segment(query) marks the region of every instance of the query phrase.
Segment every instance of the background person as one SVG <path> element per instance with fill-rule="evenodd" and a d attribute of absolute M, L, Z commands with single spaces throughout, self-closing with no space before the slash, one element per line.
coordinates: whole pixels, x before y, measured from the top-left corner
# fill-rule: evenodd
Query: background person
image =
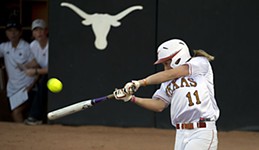
<path fill-rule="evenodd" d="M 9 41 L 0 44 L 0 57 L 4 57 L 4 65 L 5 63 L 8 78 L 7 87 L 7 96 L 9 100 L 12 112 L 12 117 L 15 122 L 23 122 L 26 112 L 28 108 L 26 101 L 32 97 L 33 97 L 33 93 L 32 89 L 34 82 L 35 78 L 27 76 L 24 71 L 23 64 L 24 64 L 32 60 L 33 56 L 30 49 L 29 43 L 21 39 L 22 31 L 22 27 L 18 21 L 13 20 L 9 20 L 6 26 L 6 35 Z"/>
<path fill-rule="evenodd" d="M 26 65 L 27 66 L 26 73 L 29 76 L 39 76 L 39 78 L 36 84 L 37 86 L 37 93 L 35 97 L 31 103 L 31 105 L 28 117 L 25 121 L 25 124 L 29 125 L 33 125 L 42 124 L 43 120 L 44 120 L 46 115 L 47 97 L 47 87 L 46 87 L 48 76 L 48 54 L 49 48 L 48 31 L 47 26 L 44 20 L 40 19 L 37 19 L 32 22 L 32 33 L 34 40 L 31 42 L 30 47 L 32 52 L 34 56 L 34 60 Z M 35 64 L 39 64 L 39 66 L 35 68 L 36 67 L 29 67 L 31 66 L 35 66 Z"/>
<path fill-rule="evenodd" d="M 191 150 L 195 149 L 204 150 L 216 150 L 218 142 L 216 125 L 215 123 L 219 116 L 219 110 L 214 95 L 214 90 L 213 73 L 212 68 L 209 62 L 215 58 L 204 51 L 200 50 L 194 52 L 195 56 L 191 58 L 187 45 L 182 40 L 176 39 L 172 39 L 161 44 L 158 49 L 158 59 L 154 64 L 158 64 L 162 63 L 164 66 L 164 71 L 151 75 L 144 79 L 127 83 L 123 89 L 118 89 L 114 92 L 116 99 L 127 101 L 131 100 L 134 103 L 140 106 L 153 111 L 160 112 L 164 110 L 167 106 L 171 105 L 170 111 L 171 115 L 171 123 L 176 129 L 176 133 L 175 150 Z M 156 84 L 159 84 L 162 83 L 160 88 L 154 94 L 152 98 L 142 98 L 131 95 L 134 89 L 136 90 L 141 86 Z"/>

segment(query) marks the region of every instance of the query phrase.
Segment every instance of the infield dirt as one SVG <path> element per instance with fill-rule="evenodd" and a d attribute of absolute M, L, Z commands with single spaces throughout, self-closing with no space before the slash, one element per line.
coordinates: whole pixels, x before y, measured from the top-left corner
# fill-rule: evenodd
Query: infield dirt
<path fill-rule="evenodd" d="M 119 127 L 97 126 L 79 126 L 47 125 L 29 126 L 22 124 L 7 122 L 0 122 L 0 149 L 3 150 L 173 150 L 174 144 L 175 130 L 150 128 L 123 128 Z M 218 150 L 247 150 L 249 149 L 254 150 L 259 149 L 259 132 L 230 131 L 232 132 L 219 132 L 218 137 L 219 141 Z"/>

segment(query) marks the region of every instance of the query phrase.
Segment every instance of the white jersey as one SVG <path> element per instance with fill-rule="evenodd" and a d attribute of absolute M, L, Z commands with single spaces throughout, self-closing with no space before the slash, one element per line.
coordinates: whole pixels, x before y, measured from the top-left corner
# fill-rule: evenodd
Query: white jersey
<path fill-rule="evenodd" d="M 26 41 L 22 40 L 20 40 L 16 48 L 12 46 L 11 42 L 7 42 L 0 44 L 0 57 L 4 57 L 4 60 L 8 76 L 7 91 L 7 96 L 10 97 L 23 88 L 26 87 L 30 86 L 34 80 L 34 77 L 30 77 L 25 74 L 25 72 L 19 69 L 18 64 L 24 64 L 32 60 L 33 58 L 29 45 Z"/>
<path fill-rule="evenodd" d="M 43 68 L 49 67 L 48 66 L 48 48 L 49 46 L 47 42 L 47 45 L 42 49 L 38 41 L 36 40 L 35 40 L 31 42 L 30 47 L 35 59 L 36 59 L 37 63 Z"/>
<path fill-rule="evenodd" d="M 187 123 L 198 122 L 202 118 L 209 118 L 215 121 L 219 118 L 219 110 L 215 99 L 214 92 L 213 74 L 211 66 L 207 58 L 203 57 L 195 57 L 185 64 L 189 64 L 189 71 L 190 75 L 175 80 L 162 83 L 160 88 L 154 93 L 153 98 L 157 98 L 161 99 L 167 103 L 168 105 L 171 104 L 171 121 L 174 126 L 179 123 Z"/>

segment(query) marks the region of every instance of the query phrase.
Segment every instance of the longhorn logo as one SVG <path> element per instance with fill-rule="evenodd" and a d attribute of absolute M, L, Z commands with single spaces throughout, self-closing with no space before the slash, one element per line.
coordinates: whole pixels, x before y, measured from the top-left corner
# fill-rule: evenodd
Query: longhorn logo
<path fill-rule="evenodd" d="M 118 21 L 120 20 L 127 15 L 133 11 L 143 9 L 143 7 L 141 6 L 134 6 L 130 7 L 125 10 L 121 12 L 116 15 L 102 14 L 97 13 L 93 14 L 89 14 L 81 10 L 81 9 L 74 5 L 70 3 L 64 2 L 62 2 L 61 5 L 67 7 L 71 9 L 81 17 L 84 19 L 81 23 L 86 26 L 91 25 L 92 25 L 92 29 L 94 33 L 95 37 L 95 44 L 96 48 L 100 50 L 104 50 L 107 46 L 108 42 L 107 41 L 107 36 L 111 27 L 111 26 L 116 27 L 120 26 L 122 24 Z"/>

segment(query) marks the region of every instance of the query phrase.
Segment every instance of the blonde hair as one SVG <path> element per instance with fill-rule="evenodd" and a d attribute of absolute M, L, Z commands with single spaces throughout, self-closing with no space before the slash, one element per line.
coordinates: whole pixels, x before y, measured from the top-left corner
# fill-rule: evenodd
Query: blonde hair
<path fill-rule="evenodd" d="M 215 57 L 209 54 L 203 50 L 199 49 L 200 50 L 193 50 L 194 53 L 194 57 L 200 56 L 204 56 L 205 57 L 210 61 L 214 60 L 215 58 Z"/>

